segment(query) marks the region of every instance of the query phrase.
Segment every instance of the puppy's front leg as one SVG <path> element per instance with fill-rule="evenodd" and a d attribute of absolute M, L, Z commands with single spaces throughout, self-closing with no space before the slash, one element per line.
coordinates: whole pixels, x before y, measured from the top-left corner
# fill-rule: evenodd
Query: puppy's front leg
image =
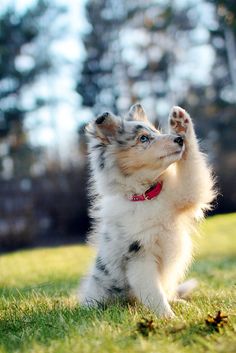
<path fill-rule="evenodd" d="M 174 314 L 168 302 L 159 280 L 158 272 L 158 268 L 155 259 L 149 255 L 135 258 L 129 260 L 127 268 L 127 276 L 129 284 L 133 293 L 138 300 L 143 304 L 153 311 L 159 316 L 169 318 L 174 317 Z"/>
<path fill-rule="evenodd" d="M 213 182 L 211 173 L 206 163 L 204 155 L 200 152 L 192 121 L 188 113 L 183 109 L 175 105 L 171 110 L 169 118 L 170 132 L 180 135 L 184 141 L 184 151 L 181 160 L 176 163 L 176 183 L 173 184 L 175 189 L 173 194 L 173 198 L 176 202 L 176 206 L 184 209 L 187 207 L 191 207 L 200 204 L 205 204 L 206 206 L 214 199 Z"/>

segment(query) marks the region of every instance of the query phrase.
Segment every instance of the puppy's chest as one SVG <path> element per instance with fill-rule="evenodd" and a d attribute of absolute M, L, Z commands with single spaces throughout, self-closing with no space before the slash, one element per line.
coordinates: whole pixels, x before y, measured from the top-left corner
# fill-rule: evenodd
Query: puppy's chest
<path fill-rule="evenodd" d="M 166 216 L 162 210 L 161 207 L 151 203 L 146 207 L 142 207 L 142 205 L 135 205 L 135 207 L 131 207 L 124 205 L 119 208 L 115 207 L 112 209 L 107 209 L 107 226 L 114 234 L 114 238 L 121 243 L 132 244 L 132 242 L 139 241 L 146 247 L 152 247 L 159 243 L 162 238 L 168 238 L 168 233 L 170 233 L 173 228 L 173 223 L 170 221 L 171 215 Z"/>

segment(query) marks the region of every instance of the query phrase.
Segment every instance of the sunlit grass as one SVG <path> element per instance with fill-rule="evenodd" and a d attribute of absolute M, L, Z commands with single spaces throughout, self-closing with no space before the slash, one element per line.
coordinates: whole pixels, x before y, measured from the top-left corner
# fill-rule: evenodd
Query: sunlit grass
<path fill-rule="evenodd" d="M 236 224 L 236 214 L 208 218 L 202 229 L 202 236 L 197 237 L 198 247 L 198 254 L 189 275 L 198 279 L 200 283 L 199 288 L 187 304 L 175 304 L 174 308 L 177 318 L 171 321 L 155 319 L 157 328 L 156 333 L 146 338 L 136 332 L 136 324 L 143 317 L 149 318 L 153 315 L 140 305 L 135 307 L 118 304 L 103 310 L 92 310 L 82 308 L 77 304 L 75 294 L 79 279 L 85 274 L 94 255 L 93 250 L 85 246 L 72 246 L 19 252 L 2 256 L 0 262 L 0 352 L 71 353 L 90 353 L 146 352 L 151 353 L 202 352 L 236 352 Z M 214 314 L 220 309 L 229 315 L 229 323 L 220 333 L 212 331 L 204 324 L 208 313 Z"/>

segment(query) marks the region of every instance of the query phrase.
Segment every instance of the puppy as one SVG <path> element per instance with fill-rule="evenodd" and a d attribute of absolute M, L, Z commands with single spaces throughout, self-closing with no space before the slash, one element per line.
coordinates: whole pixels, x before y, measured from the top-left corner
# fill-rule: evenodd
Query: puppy
<path fill-rule="evenodd" d="M 93 237 L 96 241 L 97 251 L 96 259 L 89 275 L 83 282 L 79 290 L 79 300 L 82 305 L 95 306 L 99 304 L 113 301 L 117 299 L 136 300 L 144 304 L 159 316 L 170 317 L 174 316 L 170 303 L 179 293 L 187 290 L 194 284 L 178 286 L 184 276 L 192 259 L 192 247 L 189 233 L 195 221 L 203 217 L 204 211 L 210 208 L 210 204 L 215 197 L 214 184 L 211 172 L 206 162 L 204 155 L 200 152 L 192 121 L 187 112 L 178 106 L 173 107 L 169 116 L 169 130 L 165 135 L 157 130 L 149 121 L 141 105 L 136 103 L 130 110 L 127 119 L 122 119 L 109 113 L 104 113 L 88 126 L 90 159 L 92 176 L 92 195 L 96 200 L 90 214 L 96 219 Z"/>

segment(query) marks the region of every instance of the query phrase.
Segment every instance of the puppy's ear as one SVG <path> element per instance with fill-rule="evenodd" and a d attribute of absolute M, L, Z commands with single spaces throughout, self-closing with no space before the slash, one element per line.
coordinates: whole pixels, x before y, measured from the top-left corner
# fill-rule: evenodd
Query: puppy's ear
<path fill-rule="evenodd" d="M 109 112 L 106 112 L 96 118 L 93 122 L 88 125 L 86 130 L 88 135 L 92 136 L 100 140 L 104 143 L 108 144 L 111 140 L 111 139 L 115 137 L 116 133 L 120 126 L 120 119 Z"/>
<path fill-rule="evenodd" d="M 144 110 L 141 104 L 139 103 L 135 104 L 130 108 L 128 115 L 128 120 L 134 120 L 148 122 L 148 119 Z"/>

